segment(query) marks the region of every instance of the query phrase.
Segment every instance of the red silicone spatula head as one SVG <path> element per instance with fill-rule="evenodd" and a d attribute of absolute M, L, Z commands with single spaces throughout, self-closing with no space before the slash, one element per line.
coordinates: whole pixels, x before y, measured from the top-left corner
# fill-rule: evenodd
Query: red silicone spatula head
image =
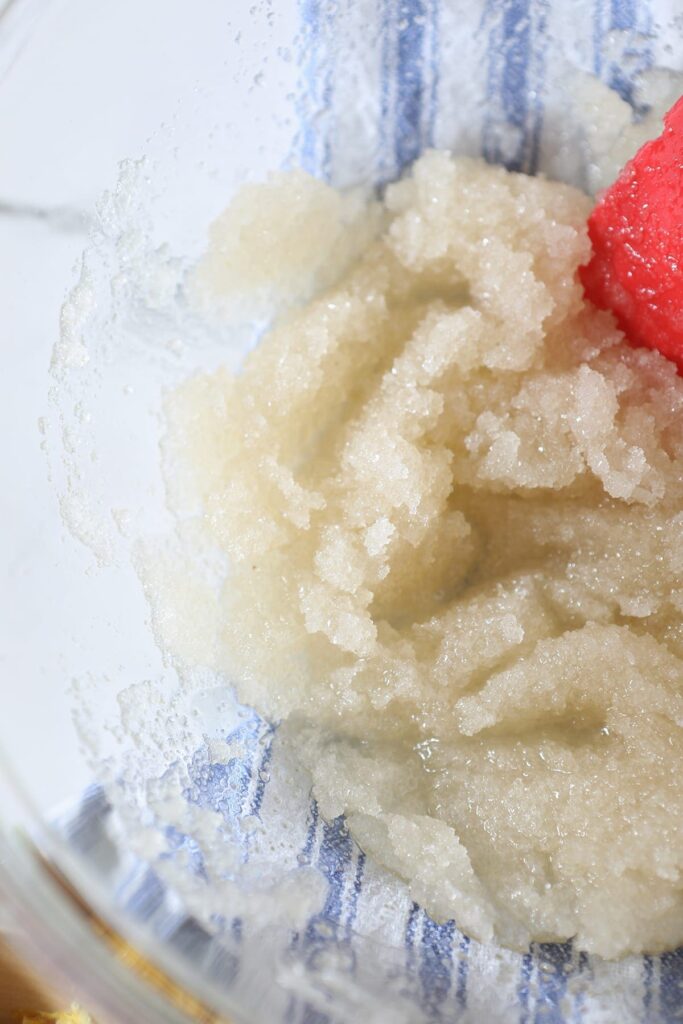
<path fill-rule="evenodd" d="M 621 328 L 631 343 L 657 349 L 683 369 L 683 100 L 682 96 L 666 116 L 662 135 L 644 145 L 626 165 L 617 179 L 600 197 L 588 221 L 589 233 L 593 246 L 592 260 L 579 271 L 586 295 L 598 307 L 613 311 Z"/>

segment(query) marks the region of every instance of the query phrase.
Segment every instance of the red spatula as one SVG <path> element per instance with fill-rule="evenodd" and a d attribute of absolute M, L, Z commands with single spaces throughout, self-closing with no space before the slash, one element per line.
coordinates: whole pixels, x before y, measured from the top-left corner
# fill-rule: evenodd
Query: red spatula
<path fill-rule="evenodd" d="M 645 144 L 625 166 L 616 181 L 600 196 L 588 222 L 593 254 L 591 261 L 579 271 L 586 296 L 598 307 L 613 311 L 621 328 L 631 343 L 656 349 L 676 363 L 683 374 L 683 100 L 682 96 L 665 117 L 663 132 L 659 137 Z"/>

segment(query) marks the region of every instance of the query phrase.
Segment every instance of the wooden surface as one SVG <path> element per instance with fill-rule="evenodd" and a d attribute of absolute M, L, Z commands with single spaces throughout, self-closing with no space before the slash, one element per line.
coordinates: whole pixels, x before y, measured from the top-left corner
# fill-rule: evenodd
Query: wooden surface
<path fill-rule="evenodd" d="M 19 1024 L 24 1013 L 50 1012 L 59 1009 L 54 1000 L 42 987 L 38 979 L 32 976 L 29 968 L 22 964 L 5 942 L 0 937 L 0 1024 Z"/>

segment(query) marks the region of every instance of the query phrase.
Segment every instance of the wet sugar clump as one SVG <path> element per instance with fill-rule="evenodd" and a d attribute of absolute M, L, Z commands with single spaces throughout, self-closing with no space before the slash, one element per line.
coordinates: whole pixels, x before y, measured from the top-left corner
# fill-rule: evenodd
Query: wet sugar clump
<path fill-rule="evenodd" d="M 683 939 L 683 380 L 661 355 L 628 347 L 610 317 L 584 302 L 575 270 L 590 257 L 585 224 L 591 200 L 569 187 L 432 151 L 378 203 L 362 208 L 299 173 L 250 188 L 216 223 L 194 285 L 203 302 L 230 304 L 243 288 L 289 292 L 305 303 L 281 316 L 235 374 L 224 369 L 188 380 L 168 401 L 164 452 L 170 497 L 195 571 L 216 555 L 230 564 L 220 593 L 201 585 L 159 586 L 164 641 L 180 658 L 208 663 L 235 683 L 240 698 L 282 725 L 309 770 L 322 813 L 330 819 L 343 812 L 361 848 L 409 882 L 414 900 L 478 938 L 523 948 L 532 940 L 576 938 L 579 947 L 609 957 L 673 947 Z"/>

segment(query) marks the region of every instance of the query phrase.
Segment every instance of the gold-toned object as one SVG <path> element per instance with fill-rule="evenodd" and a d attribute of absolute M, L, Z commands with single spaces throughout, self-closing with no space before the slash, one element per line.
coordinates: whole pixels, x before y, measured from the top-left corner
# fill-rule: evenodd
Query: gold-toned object
<path fill-rule="evenodd" d="M 233 1024 L 231 1019 L 218 1014 L 200 1000 L 188 993 L 162 969 L 140 953 L 99 916 L 83 899 L 57 867 L 35 851 L 37 856 L 64 894 L 81 913 L 93 930 L 110 948 L 118 960 L 155 990 L 163 995 L 171 1006 L 187 1014 L 198 1024 Z M 88 1016 L 74 1017 L 74 1007 L 67 1015 L 39 1016 L 25 1019 L 24 1024 L 51 1020 L 61 1024 L 92 1024 Z"/>
<path fill-rule="evenodd" d="M 232 1024 L 228 1019 L 215 1013 L 184 990 L 167 976 L 164 971 L 137 952 L 129 943 L 98 919 L 92 919 L 95 928 L 113 950 L 120 961 L 154 988 L 163 994 L 174 1007 L 188 1014 L 199 1024 Z M 72 1023 L 81 1024 L 80 1020 Z M 70 1020 L 65 1024 L 72 1024 Z"/>
<path fill-rule="evenodd" d="M 37 1010 L 59 1005 L 59 1000 L 45 983 L 44 979 L 37 977 L 30 964 L 17 955 L 4 936 L 0 935 L 0 1024 L 19 1024 L 25 1015 L 35 1014 Z"/>
<path fill-rule="evenodd" d="M 55 1013 L 40 1013 L 23 1017 L 22 1024 L 46 1024 L 46 1022 L 54 1022 L 54 1024 L 94 1024 L 92 1018 L 83 1010 L 74 1003 L 69 1010 Z"/>

